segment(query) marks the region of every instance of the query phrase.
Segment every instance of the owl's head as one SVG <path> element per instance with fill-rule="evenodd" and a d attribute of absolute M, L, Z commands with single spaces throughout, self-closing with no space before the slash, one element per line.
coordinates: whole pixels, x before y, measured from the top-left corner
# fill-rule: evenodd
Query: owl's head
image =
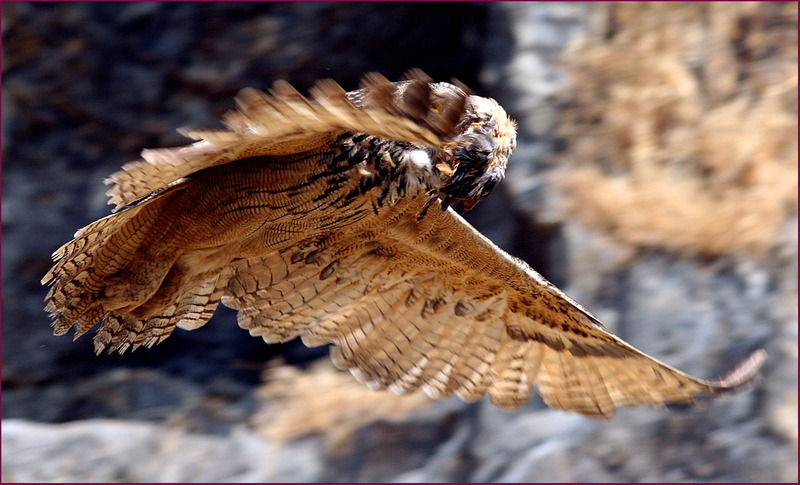
<path fill-rule="evenodd" d="M 348 93 L 350 100 L 361 108 L 383 111 L 409 119 L 426 130 L 436 141 L 432 141 L 425 147 L 435 168 L 433 178 L 439 180 L 428 192 L 430 199 L 424 210 L 435 200 L 440 199 L 444 210 L 454 202 L 462 200 L 467 211 L 490 193 L 497 184 L 503 180 L 508 160 L 516 146 L 516 124 L 494 99 L 469 94 L 466 87 L 458 83 L 433 82 L 428 76 L 418 69 L 413 69 L 406 74 L 407 80 L 391 83 L 382 76 L 369 73 L 363 80 L 361 89 Z"/>
<path fill-rule="evenodd" d="M 471 95 L 466 98 L 465 109 L 456 127 L 454 136 L 441 148 L 443 156 L 436 167 L 447 176 L 442 185 L 435 189 L 444 209 L 455 201 L 463 200 L 465 209 L 469 210 L 490 193 L 495 186 L 503 180 L 508 160 L 516 147 L 516 124 L 494 99 Z M 450 90 L 456 86 L 448 85 Z"/>

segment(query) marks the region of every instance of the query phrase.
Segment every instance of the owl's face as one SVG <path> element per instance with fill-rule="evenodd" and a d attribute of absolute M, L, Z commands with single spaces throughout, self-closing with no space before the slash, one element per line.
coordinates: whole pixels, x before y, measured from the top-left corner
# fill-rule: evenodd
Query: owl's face
<path fill-rule="evenodd" d="M 438 198 L 444 210 L 455 201 L 464 201 L 465 210 L 469 210 L 490 193 L 495 186 L 503 180 L 508 160 L 516 146 L 516 124 L 494 99 L 467 94 L 461 87 L 448 83 L 430 83 L 421 79 L 382 84 L 379 79 L 361 89 L 348 93 L 350 100 L 359 107 L 375 106 L 381 109 L 395 110 L 417 123 L 430 129 L 444 140 L 440 145 L 415 146 L 402 154 L 411 176 L 401 179 L 402 193 L 413 193 L 424 189 L 430 197 L 428 205 Z M 386 103 L 388 97 L 394 101 Z"/>
<path fill-rule="evenodd" d="M 465 209 L 469 210 L 490 193 L 495 186 L 503 180 L 508 160 L 516 146 L 516 123 L 508 116 L 503 108 L 493 99 L 472 95 L 467 97 L 465 111 L 456 128 L 456 135 L 441 148 L 442 156 L 437 168 L 446 176 L 444 182 L 436 190 L 445 208 L 453 202 L 460 200 L 464 201 Z M 448 83 L 435 83 L 433 93 L 445 98 L 459 88 Z"/>

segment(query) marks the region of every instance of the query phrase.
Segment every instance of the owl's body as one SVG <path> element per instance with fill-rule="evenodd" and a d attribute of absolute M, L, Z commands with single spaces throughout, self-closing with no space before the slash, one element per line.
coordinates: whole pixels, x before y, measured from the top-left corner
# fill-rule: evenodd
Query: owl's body
<path fill-rule="evenodd" d="M 191 330 L 206 323 L 220 302 L 239 311 L 239 325 L 270 343 L 301 337 L 308 346 L 334 343 L 332 359 L 371 387 L 406 392 L 421 387 L 435 398 L 456 394 L 467 400 L 479 399 L 487 390 L 496 405 L 513 409 L 526 401 L 535 382 L 549 406 L 609 417 L 617 406 L 647 403 L 692 402 L 695 398 L 737 389 L 755 377 L 764 355 L 757 352 L 725 378 L 715 382 L 696 380 L 652 359 L 604 330 L 596 319 L 525 264 L 503 252 L 447 207 L 460 199 L 470 209 L 500 181 L 515 144 L 515 126 L 495 101 L 466 94 L 459 86 L 431 82 L 417 71 L 407 81 L 392 84 L 377 76 L 367 77 L 363 89 L 346 94 L 329 81 L 319 84 L 311 101 L 282 83 L 268 96 L 249 90 L 239 96 L 240 110 L 225 117 L 229 130 L 188 133 L 202 141 L 183 149 L 143 151 L 144 161 L 129 164 L 112 177 L 112 201 L 122 210 L 83 229 L 55 254 L 57 263 L 43 281 L 53 280 L 48 307 L 59 335 L 75 325 L 78 336 L 103 320 L 95 340 L 96 350 L 121 350 L 159 343 L 177 327 Z"/>

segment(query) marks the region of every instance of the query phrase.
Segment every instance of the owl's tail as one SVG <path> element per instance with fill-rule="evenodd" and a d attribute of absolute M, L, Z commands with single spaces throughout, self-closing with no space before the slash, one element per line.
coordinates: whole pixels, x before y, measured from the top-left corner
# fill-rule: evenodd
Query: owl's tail
<path fill-rule="evenodd" d="M 110 352 L 117 351 L 122 354 L 129 348 L 135 350 L 142 345 L 150 347 L 166 339 L 176 327 L 188 330 L 199 328 L 209 320 L 218 306 L 230 276 L 229 267 L 220 270 L 196 276 L 181 286 L 174 301 L 153 315 L 143 318 L 139 318 L 130 313 L 111 312 L 106 316 L 100 329 L 94 339 L 95 352 L 99 353 L 106 349 Z"/>
<path fill-rule="evenodd" d="M 45 300 L 49 300 L 45 308 L 53 320 L 54 334 L 59 335 L 65 334 L 72 326 L 76 327 L 76 338 L 86 332 L 116 308 L 107 294 L 111 282 L 129 266 L 148 239 L 154 228 L 165 199 L 158 196 L 127 209 L 99 220 L 79 230 L 72 239 L 53 253 L 55 264 L 43 278 L 41 284 L 52 284 Z"/>
<path fill-rule="evenodd" d="M 171 198 L 180 188 L 174 186 L 134 206 L 95 222 L 76 232 L 74 239 L 53 253 L 55 264 L 42 280 L 42 284 L 51 284 L 45 309 L 51 315 L 55 335 L 64 335 L 74 326 L 76 339 L 102 320 L 102 325 L 95 338 L 95 349 L 98 353 L 104 349 L 123 352 L 131 347 L 151 346 L 165 339 L 176 326 L 187 329 L 194 329 L 206 323 L 217 307 L 229 277 L 229 268 L 210 269 L 203 273 L 188 273 L 179 261 L 181 253 L 168 242 L 171 228 L 165 225 L 161 216 Z"/>

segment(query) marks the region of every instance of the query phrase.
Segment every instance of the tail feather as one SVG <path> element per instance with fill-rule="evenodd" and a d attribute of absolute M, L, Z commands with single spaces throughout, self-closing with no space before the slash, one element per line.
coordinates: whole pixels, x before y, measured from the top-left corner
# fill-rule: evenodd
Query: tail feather
<path fill-rule="evenodd" d="M 173 319 L 173 323 L 182 329 L 191 330 L 198 328 L 206 323 L 211 317 L 218 306 L 232 273 L 232 269 L 228 267 L 200 285 L 187 291 L 177 304 L 177 310 Z"/>
<path fill-rule="evenodd" d="M 138 213 L 141 207 L 137 206 L 125 211 L 110 215 L 92 223 L 76 232 L 73 239 L 55 251 L 52 256 L 55 264 L 41 280 L 41 284 L 46 284 L 54 280 L 63 279 L 64 276 L 73 276 L 84 269 L 91 265 L 93 260 L 92 253 L 97 249 L 124 224 L 126 223 Z"/>
<path fill-rule="evenodd" d="M 116 332 L 112 337 L 110 348 L 108 349 L 109 353 L 115 350 L 122 354 L 131 346 L 133 345 L 143 329 L 145 322 L 137 319 L 129 315 L 122 315 L 112 314 L 115 319 L 119 322 L 118 326 L 123 330 Z"/>
<path fill-rule="evenodd" d="M 176 327 L 187 329 L 196 329 L 208 322 L 216 309 L 230 277 L 230 269 L 226 268 L 212 275 L 205 275 L 197 279 L 200 283 L 189 286 L 178 300 L 158 314 L 141 321 L 129 315 L 122 315 L 112 312 L 105 320 L 100 330 L 94 339 L 95 351 L 99 353 L 106 349 L 110 353 L 116 351 L 121 354 L 130 349 L 135 350 L 141 346 L 151 347 L 167 338 Z"/>
<path fill-rule="evenodd" d="M 42 284 L 50 284 L 51 288 L 46 296 L 47 304 L 45 309 L 53 320 L 54 333 L 60 336 L 76 325 L 76 338 L 90 329 L 108 313 L 108 309 L 104 309 L 102 294 L 110 277 L 127 266 L 145 240 L 158 216 L 161 198 L 155 198 L 90 224 L 77 232 L 74 239 L 54 252 L 55 264 L 42 280 Z"/>
<path fill-rule="evenodd" d="M 109 353 L 118 350 L 121 354 L 129 347 L 142 326 L 142 322 L 128 315 L 120 315 L 111 311 L 104 319 L 101 327 L 94 340 L 95 353 L 99 355 L 103 350 L 107 348 Z"/>
<path fill-rule="evenodd" d="M 73 340 L 77 340 L 81 336 L 93 327 L 94 327 L 96 323 L 104 318 L 104 313 L 102 309 L 95 307 L 86 312 L 79 321 L 75 323 L 76 331 Z M 62 324 L 61 326 L 54 329 L 54 333 L 60 335 L 67 332 L 70 327 Z"/>

